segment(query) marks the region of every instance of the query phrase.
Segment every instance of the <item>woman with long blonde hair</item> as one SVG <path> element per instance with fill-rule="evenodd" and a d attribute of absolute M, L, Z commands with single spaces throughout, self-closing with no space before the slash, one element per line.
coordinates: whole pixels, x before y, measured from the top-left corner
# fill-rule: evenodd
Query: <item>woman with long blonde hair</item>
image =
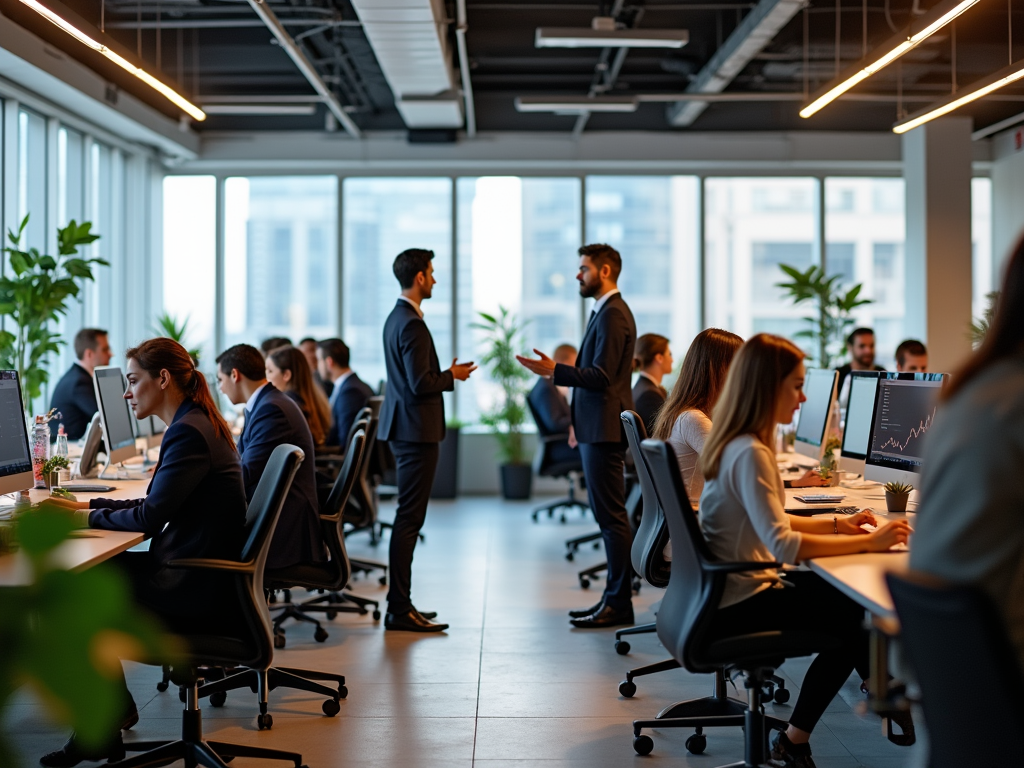
<path fill-rule="evenodd" d="M 296 401 L 306 418 L 316 445 L 324 445 L 332 423 L 331 407 L 321 387 L 317 386 L 309 368 L 305 355 L 295 347 L 286 346 L 274 349 L 269 352 L 266 359 L 266 372 L 268 381 Z"/>
<path fill-rule="evenodd" d="M 906 541 L 910 530 L 905 520 L 896 520 L 869 532 L 861 526 L 878 524 L 869 510 L 843 517 L 789 517 L 785 512 L 785 492 L 772 447 L 778 423 L 788 423 L 804 400 L 804 353 L 790 341 L 774 335 L 758 334 L 741 347 L 731 365 L 700 462 L 706 482 L 699 508 L 700 525 L 712 552 L 723 560 L 797 563 L 815 557 L 887 550 Z M 814 768 L 808 741 L 813 728 L 855 667 L 864 678 L 868 676 L 868 635 L 862 625 L 863 609 L 811 572 L 787 572 L 784 579 L 773 569 L 729 575 L 711 632 L 719 636 L 783 630 L 803 630 L 833 637 L 838 647 L 820 651 L 806 673 L 786 731 L 778 734 L 772 744 L 772 758 L 784 765 Z"/>

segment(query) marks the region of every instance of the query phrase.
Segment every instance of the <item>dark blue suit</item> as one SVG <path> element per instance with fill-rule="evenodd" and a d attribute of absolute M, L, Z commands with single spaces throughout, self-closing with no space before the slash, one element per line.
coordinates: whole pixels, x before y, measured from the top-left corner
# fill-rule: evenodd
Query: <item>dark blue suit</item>
<path fill-rule="evenodd" d="M 92 377 L 80 364 L 74 363 L 59 381 L 53 391 L 50 406 L 59 410 L 62 415 L 60 422 L 64 424 L 69 440 L 77 440 L 83 438 L 92 418 L 98 409 Z M 51 440 L 56 440 L 56 431 L 52 431 Z"/>
<path fill-rule="evenodd" d="M 383 337 L 387 375 L 387 386 L 378 429 L 378 439 L 388 441 L 395 458 L 398 491 L 396 515 L 389 548 L 390 586 L 387 598 L 389 612 L 400 615 L 411 609 L 411 566 L 417 537 L 424 522 L 439 455 L 439 444 L 445 434 L 444 406 L 442 392 L 454 389 L 454 378 L 451 372 L 441 370 L 431 335 L 424 321 L 409 302 L 400 298 L 385 323 Z"/>
<path fill-rule="evenodd" d="M 243 481 L 247 500 L 251 500 L 272 452 L 277 446 L 287 443 L 299 447 L 309 459 L 301 464 L 286 498 L 276 527 L 267 562 L 267 567 L 277 569 L 310 562 L 320 562 L 326 559 L 320 524 L 315 464 L 312 460 L 315 449 L 308 423 L 298 405 L 289 397 L 268 383 L 261 389 L 246 416 L 244 429 L 239 439 L 238 447 L 241 454 Z"/>
<path fill-rule="evenodd" d="M 571 409 L 569 403 L 550 378 L 540 376 L 528 396 L 528 401 L 536 420 L 539 433 L 543 436 L 564 434 L 567 439 L 551 444 L 548 449 L 551 463 L 575 463 L 581 460 L 578 448 L 570 448 L 567 438 L 572 421 Z"/>
<path fill-rule="evenodd" d="M 327 437 L 326 444 L 333 446 L 342 446 L 347 437 L 350 428 L 357 414 L 374 394 L 372 388 L 360 379 L 353 371 L 344 380 L 340 385 L 336 385 L 330 398 L 332 417 L 332 425 Z"/>

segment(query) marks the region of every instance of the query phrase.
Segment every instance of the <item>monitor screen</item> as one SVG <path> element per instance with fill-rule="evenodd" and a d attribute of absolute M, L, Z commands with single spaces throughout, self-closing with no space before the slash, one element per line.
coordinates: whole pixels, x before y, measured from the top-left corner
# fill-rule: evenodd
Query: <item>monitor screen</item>
<path fill-rule="evenodd" d="M 125 380 L 120 367 L 97 367 L 94 372 L 97 400 L 103 422 L 105 439 L 108 455 L 108 460 L 112 463 L 120 462 L 135 455 L 135 444 L 134 417 L 123 396 L 126 388 Z"/>
<path fill-rule="evenodd" d="M 866 477 L 883 481 L 890 479 L 903 481 L 907 473 L 919 474 L 923 465 L 923 445 L 935 415 L 941 390 L 945 379 L 944 374 L 913 373 L 884 373 L 879 376 L 871 431 L 870 450 L 866 459 Z"/>
<path fill-rule="evenodd" d="M 32 473 L 32 461 L 21 391 L 17 371 L 3 369 L 0 373 L 0 493 L 10 493 L 31 488 L 34 483 Z"/>
<path fill-rule="evenodd" d="M 808 369 L 803 389 L 807 400 L 800 406 L 798 423 L 795 438 L 797 442 L 818 449 L 824 440 L 835 390 L 836 373 L 830 370 L 816 369 Z"/>
<path fill-rule="evenodd" d="M 841 452 L 842 457 L 861 461 L 865 460 L 869 447 L 879 372 L 867 371 L 855 371 L 850 373 L 850 390 L 845 422 Z"/>

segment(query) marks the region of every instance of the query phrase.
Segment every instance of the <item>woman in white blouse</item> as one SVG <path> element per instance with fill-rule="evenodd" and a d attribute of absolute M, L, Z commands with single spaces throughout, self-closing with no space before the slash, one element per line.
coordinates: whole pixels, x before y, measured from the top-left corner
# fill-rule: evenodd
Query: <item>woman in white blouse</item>
<path fill-rule="evenodd" d="M 796 563 L 814 557 L 886 550 L 907 540 L 909 529 L 905 520 L 893 521 L 869 533 L 860 526 L 877 523 L 868 510 L 851 516 L 803 518 L 786 516 L 784 487 L 772 448 L 778 423 L 788 423 L 804 400 L 804 352 L 784 338 L 758 333 L 739 350 L 731 366 L 699 464 L 706 479 L 699 512 L 701 527 L 713 553 L 722 560 Z M 862 625 L 863 609 L 811 572 L 786 573 L 784 579 L 772 568 L 761 571 L 730 575 L 712 629 L 717 636 L 786 629 L 828 634 L 842 643 L 842 650 L 824 650 L 817 655 L 806 673 L 786 731 L 778 734 L 772 744 L 772 758 L 784 765 L 814 768 L 808 741 L 815 724 L 856 666 L 863 678 L 868 674 L 868 635 Z"/>

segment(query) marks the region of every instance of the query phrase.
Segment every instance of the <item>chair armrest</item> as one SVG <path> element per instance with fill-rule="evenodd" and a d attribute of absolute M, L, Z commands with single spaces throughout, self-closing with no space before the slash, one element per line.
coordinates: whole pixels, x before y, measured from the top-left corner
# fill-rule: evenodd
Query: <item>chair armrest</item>
<path fill-rule="evenodd" d="M 244 573 L 255 572 L 255 563 L 245 563 L 216 559 L 200 558 L 173 559 L 167 563 L 165 567 L 187 569 L 208 570 L 237 573 Z"/>
<path fill-rule="evenodd" d="M 709 571 L 719 573 L 738 573 L 748 571 L 757 571 L 761 570 L 782 568 L 785 564 L 777 562 L 716 562 L 712 563 L 705 563 L 703 567 Z"/>

